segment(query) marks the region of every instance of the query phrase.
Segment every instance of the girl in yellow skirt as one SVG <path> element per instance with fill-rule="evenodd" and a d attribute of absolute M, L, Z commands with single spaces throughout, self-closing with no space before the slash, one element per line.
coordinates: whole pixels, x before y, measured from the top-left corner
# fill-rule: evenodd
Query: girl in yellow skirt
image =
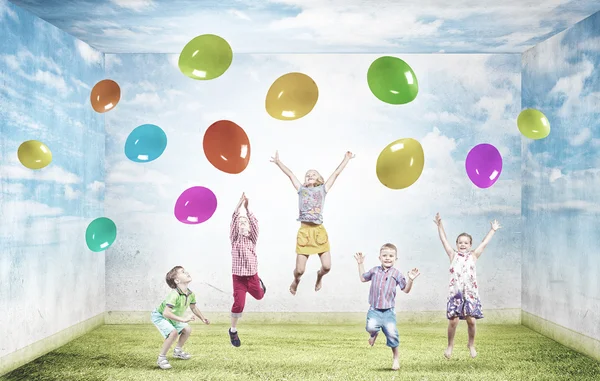
<path fill-rule="evenodd" d="M 330 245 L 327 232 L 323 224 L 323 210 L 325 197 L 342 171 L 350 160 L 356 156 L 347 151 L 342 162 L 326 182 L 316 170 L 311 169 L 306 172 L 304 184 L 301 184 L 297 178 L 279 159 L 277 150 L 275 156 L 271 158 L 271 162 L 275 163 L 291 181 L 299 196 L 299 216 L 297 220 L 301 222 L 297 235 L 296 251 L 297 255 L 293 281 L 289 289 L 292 295 L 296 294 L 297 288 L 306 266 L 309 255 L 318 254 L 321 261 L 321 267 L 317 273 L 317 278 L 314 291 L 320 291 L 322 282 L 322 277 L 330 271 L 331 265 Z"/>

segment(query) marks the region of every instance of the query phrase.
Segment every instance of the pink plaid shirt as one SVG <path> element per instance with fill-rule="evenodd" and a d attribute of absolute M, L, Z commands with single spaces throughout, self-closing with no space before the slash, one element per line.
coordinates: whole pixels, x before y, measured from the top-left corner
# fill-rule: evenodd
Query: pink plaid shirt
<path fill-rule="evenodd" d="M 257 220 L 253 213 L 248 211 L 247 215 L 249 220 L 250 232 L 248 236 L 242 236 L 239 232 L 238 220 L 240 216 L 240 213 L 236 211 L 233 215 L 230 228 L 230 238 L 232 246 L 232 274 L 240 276 L 252 276 L 257 273 L 257 265 L 256 246 L 259 230 Z"/>

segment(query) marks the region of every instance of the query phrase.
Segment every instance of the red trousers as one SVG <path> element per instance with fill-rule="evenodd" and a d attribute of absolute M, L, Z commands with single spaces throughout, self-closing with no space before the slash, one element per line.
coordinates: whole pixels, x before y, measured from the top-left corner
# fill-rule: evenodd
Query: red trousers
<path fill-rule="evenodd" d="M 232 316 L 239 317 L 244 309 L 246 298 L 246 293 L 248 293 L 257 300 L 261 300 L 264 296 L 264 292 L 261 286 L 258 274 L 251 276 L 239 276 L 232 273 L 233 281 L 233 291 L 234 303 L 231 310 Z"/>

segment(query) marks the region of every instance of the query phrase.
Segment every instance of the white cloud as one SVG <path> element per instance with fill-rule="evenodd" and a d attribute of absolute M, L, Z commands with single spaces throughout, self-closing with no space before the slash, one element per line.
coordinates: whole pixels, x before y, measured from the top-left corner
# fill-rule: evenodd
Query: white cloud
<path fill-rule="evenodd" d="M 72 188 L 70 185 L 66 184 L 64 188 L 64 195 L 66 200 L 74 200 L 79 198 L 81 194 L 81 192 Z"/>
<path fill-rule="evenodd" d="M 23 194 L 26 190 L 26 188 L 24 184 L 20 183 L 7 183 L 5 178 L 1 183 L 1 188 L 0 188 L 2 193 L 10 195 L 18 195 Z"/>
<path fill-rule="evenodd" d="M 593 38 L 589 38 L 577 44 L 577 50 L 580 51 L 585 50 L 589 51 L 600 52 L 600 37 L 595 37 Z"/>
<path fill-rule="evenodd" d="M 29 217 L 38 217 L 57 216 L 62 213 L 62 209 L 57 207 L 51 207 L 45 204 L 30 200 L 25 201 L 11 201 L 0 203 L 0 214 L 6 226 L 17 225 L 17 223 L 23 221 Z M 9 230 L 7 229 L 2 229 L 2 231 Z"/>
<path fill-rule="evenodd" d="M 91 90 L 91 86 L 90 86 L 82 81 L 76 78 L 71 77 L 71 81 L 78 87 L 88 90 Z"/>
<path fill-rule="evenodd" d="M 120 161 L 108 167 L 107 172 L 106 182 L 111 184 L 130 183 L 135 183 L 139 184 L 143 183 L 162 184 L 167 184 L 171 182 L 170 177 L 156 170 L 148 168 L 146 163 L 136 163 L 129 161 Z"/>
<path fill-rule="evenodd" d="M 592 136 L 591 130 L 588 128 L 584 128 L 580 130 L 578 134 L 569 138 L 569 143 L 573 146 L 578 146 L 582 145 L 588 141 L 589 141 Z"/>
<path fill-rule="evenodd" d="M 124 8 L 139 12 L 153 7 L 155 3 L 151 0 L 109 0 L 113 3 L 122 8 Z"/>
<path fill-rule="evenodd" d="M 0 20 L 1 20 L 6 16 L 10 18 L 14 21 L 19 22 L 19 19 L 17 14 L 11 8 L 10 9 L 11 5 L 8 1 L 3 0 L 1 1 L 0 2 Z"/>
<path fill-rule="evenodd" d="M 31 118 L 29 115 L 12 110 L 7 113 L 8 120 L 9 120 L 16 125 L 26 127 L 35 130 L 44 130 L 48 127 Z"/>
<path fill-rule="evenodd" d="M 556 168 L 552 168 L 550 169 L 549 180 L 551 183 L 557 180 L 563 176 L 563 175 L 560 169 Z"/>
<path fill-rule="evenodd" d="M 75 43 L 77 50 L 82 58 L 89 64 L 101 63 L 103 59 L 103 53 L 100 52 L 93 48 L 89 45 L 80 40 L 75 40 Z"/>
<path fill-rule="evenodd" d="M 568 117 L 581 111 L 580 102 L 580 97 L 583 90 L 585 82 L 594 72 L 594 64 L 588 60 L 585 60 L 572 68 L 576 68 L 575 73 L 560 78 L 550 92 L 550 94 L 562 94 L 566 95 L 566 99 L 559 110 L 558 115 L 562 117 Z M 595 108 L 590 109 L 592 110 L 585 110 L 595 112 Z"/>
<path fill-rule="evenodd" d="M 161 99 L 157 93 L 154 92 L 150 93 L 139 93 L 135 94 L 134 98 L 130 100 L 123 102 L 132 105 L 158 106 L 159 106 L 163 103 Z"/>
<path fill-rule="evenodd" d="M 446 111 L 442 111 L 437 113 L 431 112 L 426 113 L 423 117 L 425 120 L 438 122 L 445 123 L 460 123 L 466 120 L 460 115 L 454 113 L 450 113 Z"/>
<path fill-rule="evenodd" d="M 234 9 L 232 9 L 228 12 L 240 19 L 244 20 L 251 21 L 251 19 L 248 15 L 241 11 Z"/>
<path fill-rule="evenodd" d="M 98 193 L 104 190 L 105 188 L 105 184 L 104 182 L 94 181 L 92 183 L 88 184 L 87 189 L 92 191 L 93 192 Z"/>
<path fill-rule="evenodd" d="M 0 166 L 0 174 L 2 178 L 8 178 L 12 180 L 21 179 L 32 179 L 40 181 L 50 181 L 65 184 L 75 184 L 80 182 L 82 180 L 76 175 L 67 171 L 61 167 L 52 164 L 40 170 L 31 170 L 21 165 L 5 164 Z"/>
<path fill-rule="evenodd" d="M 54 88 L 60 92 L 62 96 L 68 96 L 69 89 L 63 77 L 50 73 L 50 72 L 38 70 L 33 78 L 37 81 L 49 87 Z"/>

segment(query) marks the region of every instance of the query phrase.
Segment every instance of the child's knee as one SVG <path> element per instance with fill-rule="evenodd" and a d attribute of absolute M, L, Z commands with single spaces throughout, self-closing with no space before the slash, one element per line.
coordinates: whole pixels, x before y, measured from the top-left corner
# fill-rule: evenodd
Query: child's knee
<path fill-rule="evenodd" d="M 472 327 L 475 326 L 476 322 L 476 319 L 472 317 L 468 317 L 466 318 L 468 326 Z"/>
<path fill-rule="evenodd" d="M 321 269 L 321 273 L 323 274 L 327 274 L 331 269 L 331 265 L 322 265 Z"/>
<path fill-rule="evenodd" d="M 165 339 L 172 339 L 177 337 L 178 335 L 178 333 L 176 329 L 172 329 L 174 330 L 171 330 Z"/>
<path fill-rule="evenodd" d="M 296 268 L 294 271 L 296 276 L 302 276 L 304 274 L 305 270 L 306 269 L 300 269 Z"/>
<path fill-rule="evenodd" d="M 191 325 L 190 327 L 189 325 L 185 327 L 181 332 L 183 334 L 185 334 L 190 335 L 192 331 Z"/>

